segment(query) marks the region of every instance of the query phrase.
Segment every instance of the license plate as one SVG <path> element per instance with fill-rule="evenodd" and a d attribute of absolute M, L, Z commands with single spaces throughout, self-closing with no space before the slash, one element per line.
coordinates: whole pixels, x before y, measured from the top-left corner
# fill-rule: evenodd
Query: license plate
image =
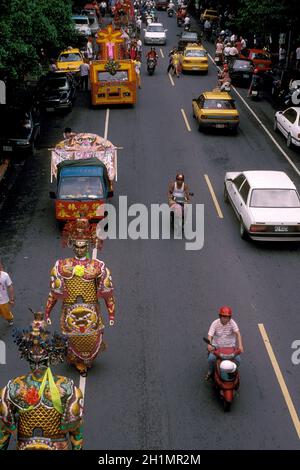
<path fill-rule="evenodd" d="M 216 128 L 225 128 L 225 124 L 216 124 Z"/>
<path fill-rule="evenodd" d="M 220 60 L 220 58 L 219 57 L 215 57 L 215 62 L 219 62 Z"/>
<path fill-rule="evenodd" d="M 275 232 L 288 232 L 288 227 L 282 226 L 275 226 L 274 228 Z"/>
<path fill-rule="evenodd" d="M 192 67 L 192 70 L 199 70 L 201 68 L 197 67 Z"/>
<path fill-rule="evenodd" d="M 256 91 L 252 91 L 252 95 L 255 96 L 259 95 L 258 94 L 258 92 Z"/>
<path fill-rule="evenodd" d="M 52 107 L 48 108 L 46 108 L 46 111 L 49 112 L 54 112 L 54 108 Z"/>
<path fill-rule="evenodd" d="M 13 148 L 12 150 L 12 146 L 3 146 L 3 151 L 5 151 L 12 152 Z"/>
<path fill-rule="evenodd" d="M 243 74 L 243 78 L 249 78 L 249 74 Z"/>

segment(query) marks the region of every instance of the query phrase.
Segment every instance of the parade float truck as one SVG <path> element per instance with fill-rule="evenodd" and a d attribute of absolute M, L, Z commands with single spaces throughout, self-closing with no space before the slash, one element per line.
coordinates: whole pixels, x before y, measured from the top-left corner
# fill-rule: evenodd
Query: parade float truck
<path fill-rule="evenodd" d="M 66 222 L 77 218 L 83 216 L 87 218 L 91 221 L 99 221 L 105 216 L 104 211 L 104 205 L 113 195 L 113 185 L 116 178 L 117 158 L 117 148 L 109 141 L 95 134 L 79 133 L 70 138 L 59 142 L 51 151 L 51 182 L 55 179 L 57 183 L 56 192 L 50 191 L 50 197 L 55 200 L 55 212 L 57 220 L 61 226 Z"/>
<path fill-rule="evenodd" d="M 136 103 L 137 94 L 136 92 L 137 84 L 135 68 L 135 64 L 132 60 L 126 59 L 126 48 L 122 30 L 114 30 L 111 24 L 107 28 L 98 32 L 96 40 L 99 46 L 98 60 L 92 61 L 90 67 L 91 101 L 92 106 L 103 105 L 123 104 L 132 105 Z"/>

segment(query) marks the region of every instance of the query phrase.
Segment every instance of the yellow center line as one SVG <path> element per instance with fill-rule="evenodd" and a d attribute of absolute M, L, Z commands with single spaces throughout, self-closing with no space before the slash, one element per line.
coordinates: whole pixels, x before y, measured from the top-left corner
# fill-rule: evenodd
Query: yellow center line
<path fill-rule="evenodd" d="M 175 84 L 172 77 L 170 73 L 168 75 L 171 82 L 172 86 L 175 86 Z"/>
<path fill-rule="evenodd" d="M 181 112 L 186 125 L 188 131 L 191 132 L 191 130 L 186 114 L 184 110 L 185 109 L 181 109 Z"/>
<path fill-rule="evenodd" d="M 213 188 L 210 180 L 208 176 L 208 175 L 205 174 L 204 176 L 209 190 L 213 201 L 219 218 L 223 219 L 224 218 L 219 204 Z"/>
<path fill-rule="evenodd" d="M 267 333 L 263 324 L 258 324 L 259 329 L 270 359 L 272 365 L 280 387 L 290 414 L 299 439 L 300 439 L 300 424 L 298 416 L 294 405 L 284 379 L 278 363 L 274 353 L 269 339 Z"/>
<path fill-rule="evenodd" d="M 164 55 L 162 49 L 160 47 L 160 52 L 163 59 L 164 57 Z"/>

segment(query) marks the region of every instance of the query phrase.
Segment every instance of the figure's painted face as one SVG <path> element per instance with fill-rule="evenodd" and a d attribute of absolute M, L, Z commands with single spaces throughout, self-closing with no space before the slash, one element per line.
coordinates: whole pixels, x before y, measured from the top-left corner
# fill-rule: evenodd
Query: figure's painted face
<path fill-rule="evenodd" d="M 29 362 L 31 370 L 43 370 L 47 368 L 48 366 L 48 353 L 40 342 L 41 341 L 37 338 L 38 339 L 33 339 L 33 340 L 29 348 L 28 359 L 29 357 Z"/>
<path fill-rule="evenodd" d="M 74 139 L 74 144 L 78 146 L 87 147 L 93 146 L 97 144 L 96 140 L 97 142 L 96 136 L 86 135 L 82 135 L 82 134 L 79 136 L 75 136 Z"/>
<path fill-rule="evenodd" d="M 81 258 L 85 257 L 87 252 L 87 243 L 83 243 L 85 244 L 79 242 L 75 242 L 73 247 L 74 251 L 76 257 Z"/>

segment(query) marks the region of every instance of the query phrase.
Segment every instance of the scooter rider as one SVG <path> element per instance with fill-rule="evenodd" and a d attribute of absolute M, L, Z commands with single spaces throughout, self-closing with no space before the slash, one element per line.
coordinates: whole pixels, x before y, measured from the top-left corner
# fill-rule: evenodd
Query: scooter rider
<path fill-rule="evenodd" d="M 158 57 L 158 55 L 156 51 L 155 47 L 151 47 L 150 51 L 146 54 L 147 61 L 151 60 L 149 59 L 154 59 L 155 63 L 155 65 L 157 65 Z"/>
<path fill-rule="evenodd" d="M 247 97 L 250 97 L 252 92 L 255 88 L 259 95 L 262 87 L 262 85 L 263 79 L 259 76 L 258 71 L 257 69 L 254 69 L 251 82 L 247 95 Z"/>
<path fill-rule="evenodd" d="M 223 71 L 218 73 L 218 86 L 220 87 L 220 91 L 223 91 L 228 85 L 230 88 L 231 80 L 229 73 L 229 69 L 227 64 L 224 64 L 223 69 Z"/>
<path fill-rule="evenodd" d="M 181 173 L 177 173 L 175 181 L 170 182 L 169 186 L 168 197 L 169 206 L 170 206 L 177 202 L 175 201 L 176 197 L 182 199 L 180 198 L 185 198 L 186 203 L 190 203 L 190 195 L 188 186 L 185 184 L 184 179 L 184 175 Z"/>
<path fill-rule="evenodd" d="M 191 21 L 189 16 L 187 15 L 184 19 L 184 27 L 188 27 L 189 28 L 191 24 Z"/>
<path fill-rule="evenodd" d="M 208 332 L 208 340 L 212 343 L 207 345 L 208 354 L 208 372 L 205 377 L 205 380 L 209 380 L 213 373 L 217 357 L 212 353 L 215 348 L 229 347 L 230 348 L 238 348 L 242 354 L 244 351 L 242 339 L 237 323 L 232 318 L 232 312 L 231 308 L 227 306 L 222 306 L 219 311 L 219 319 L 212 322 Z M 238 354 L 235 358 L 235 362 L 239 365 L 240 361 L 240 357 Z"/>

